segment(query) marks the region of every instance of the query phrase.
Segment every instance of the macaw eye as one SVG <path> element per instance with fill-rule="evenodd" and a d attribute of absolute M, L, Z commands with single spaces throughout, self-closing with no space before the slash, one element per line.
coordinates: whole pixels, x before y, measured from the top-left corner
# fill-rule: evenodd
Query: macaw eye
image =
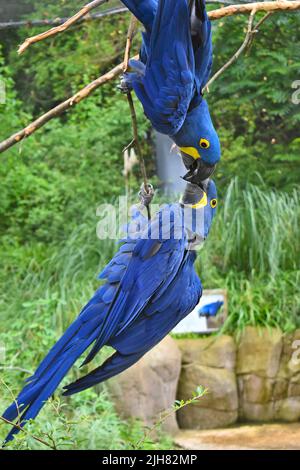
<path fill-rule="evenodd" d="M 203 138 L 201 138 L 199 144 L 201 148 L 206 149 L 210 147 L 210 143 L 207 139 Z"/>
<path fill-rule="evenodd" d="M 210 203 L 211 207 L 214 208 L 217 206 L 217 199 L 212 199 Z"/>

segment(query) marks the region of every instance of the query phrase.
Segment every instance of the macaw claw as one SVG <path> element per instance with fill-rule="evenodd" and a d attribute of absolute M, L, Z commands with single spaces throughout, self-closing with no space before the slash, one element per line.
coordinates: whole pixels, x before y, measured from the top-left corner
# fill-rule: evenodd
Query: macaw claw
<path fill-rule="evenodd" d="M 127 94 L 131 92 L 132 90 L 133 89 L 129 80 L 127 80 L 125 75 L 124 75 L 122 76 L 121 76 L 119 85 L 117 85 L 117 87 L 122 93 Z"/>

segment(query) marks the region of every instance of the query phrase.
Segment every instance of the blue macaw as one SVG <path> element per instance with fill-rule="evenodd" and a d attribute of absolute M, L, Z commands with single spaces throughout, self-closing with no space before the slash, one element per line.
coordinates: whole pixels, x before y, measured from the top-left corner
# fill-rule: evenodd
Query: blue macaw
<path fill-rule="evenodd" d="M 220 159 L 221 154 L 219 138 L 211 120 L 208 105 L 202 94 L 202 90 L 207 82 L 210 74 L 212 63 L 212 44 L 211 25 L 206 12 L 205 0 L 121 0 L 145 27 L 139 61 L 131 60 L 129 64 L 131 72 L 125 74 L 123 78 L 123 86 L 127 89 L 133 88 L 154 128 L 161 133 L 169 135 L 179 148 L 185 165 L 188 170 L 185 179 L 195 184 L 199 184 L 213 173 L 216 164 Z"/>
<path fill-rule="evenodd" d="M 51 396 L 74 363 L 89 347 L 93 345 L 83 364 L 88 364 L 105 344 L 115 348 L 115 353 L 99 367 L 65 388 L 64 395 L 70 395 L 81 391 L 120 373 L 132 365 L 166 336 L 174 327 L 180 321 L 195 308 L 202 294 L 202 286 L 193 266 L 196 256 L 195 245 L 207 237 L 216 210 L 217 198 L 216 188 L 213 180 L 206 182 L 205 194 L 202 203 L 195 208 L 188 204 L 189 193 L 183 196 L 184 202 L 168 205 L 162 208 L 150 222 L 137 213 L 129 224 L 127 234 L 119 250 L 99 276 L 107 281 L 98 290 L 40 364 L 33 376 L 27 379 L 27 383 L 14 402 L 4 412 L 3 417 L 11 421 L 18 420 L 23 427 L 27 421 L 36 417 L 47 399 Z M 4 442 L 12 440 L 18 429 L 13 427 Z"/>
<path fill-rule="evenodd" d="M 223 301 L 218 301 L 207 304 L 203 306 L 199 309 L 199 316 L 208 316 L 206 317 L 212 316 L 216 316 L 218 312 L 224 303 Z"/>

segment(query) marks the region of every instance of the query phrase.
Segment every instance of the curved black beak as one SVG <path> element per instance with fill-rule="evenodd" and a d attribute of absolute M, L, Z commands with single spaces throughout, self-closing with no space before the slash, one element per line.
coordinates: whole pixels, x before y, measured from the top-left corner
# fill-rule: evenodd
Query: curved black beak
<path fill-rule="evenodd" d="M 201 159 L 194 160 L 192 163 L 187 161 L 186 155 L 182 154 L 182 157 L 185 165 L 188 169 L 188 172 L 184 175 L 183 179 L 190 183 L 200 185 L 198 186 L 203 187 L 203 182 L 211 177 L 216 168 L 216 164 L 211 165 L 205 162 Z"/>

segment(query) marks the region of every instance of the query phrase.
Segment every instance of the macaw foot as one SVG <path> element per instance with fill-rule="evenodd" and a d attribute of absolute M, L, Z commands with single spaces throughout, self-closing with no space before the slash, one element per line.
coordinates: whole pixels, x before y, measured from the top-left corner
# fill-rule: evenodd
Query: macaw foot
<path fill-rule="evenodd" d="M 155 193 L 154 189 L 152 185 L 148 183 L 148 187 L 146 191 L 146 189 L 144 183 L 142 183 L 140 190 L 138 194 L 141 204 L 148 208 L 151 203 Z"/>
<path fill-rule="evenodd" d="M 131 81 L 126 78 L 126 74 L 120 77 L 120 82 L 118 86 L 117 87 L 122 93 L 127 94 L 131 92 L 133 88 L 130 82 Z"/>
<path fill-rule="evenodd" d="M 198 185 L 203 189 L 204 189 L 205 181 L 206 180 L 212 175 L 216 167 L 216 164 L 209 164 L 200 159 L 196 159 L 189 167 L 189 168 L 188 172 L 184 175 L 183 179 L 190 183 L 197 185 Z"/>

